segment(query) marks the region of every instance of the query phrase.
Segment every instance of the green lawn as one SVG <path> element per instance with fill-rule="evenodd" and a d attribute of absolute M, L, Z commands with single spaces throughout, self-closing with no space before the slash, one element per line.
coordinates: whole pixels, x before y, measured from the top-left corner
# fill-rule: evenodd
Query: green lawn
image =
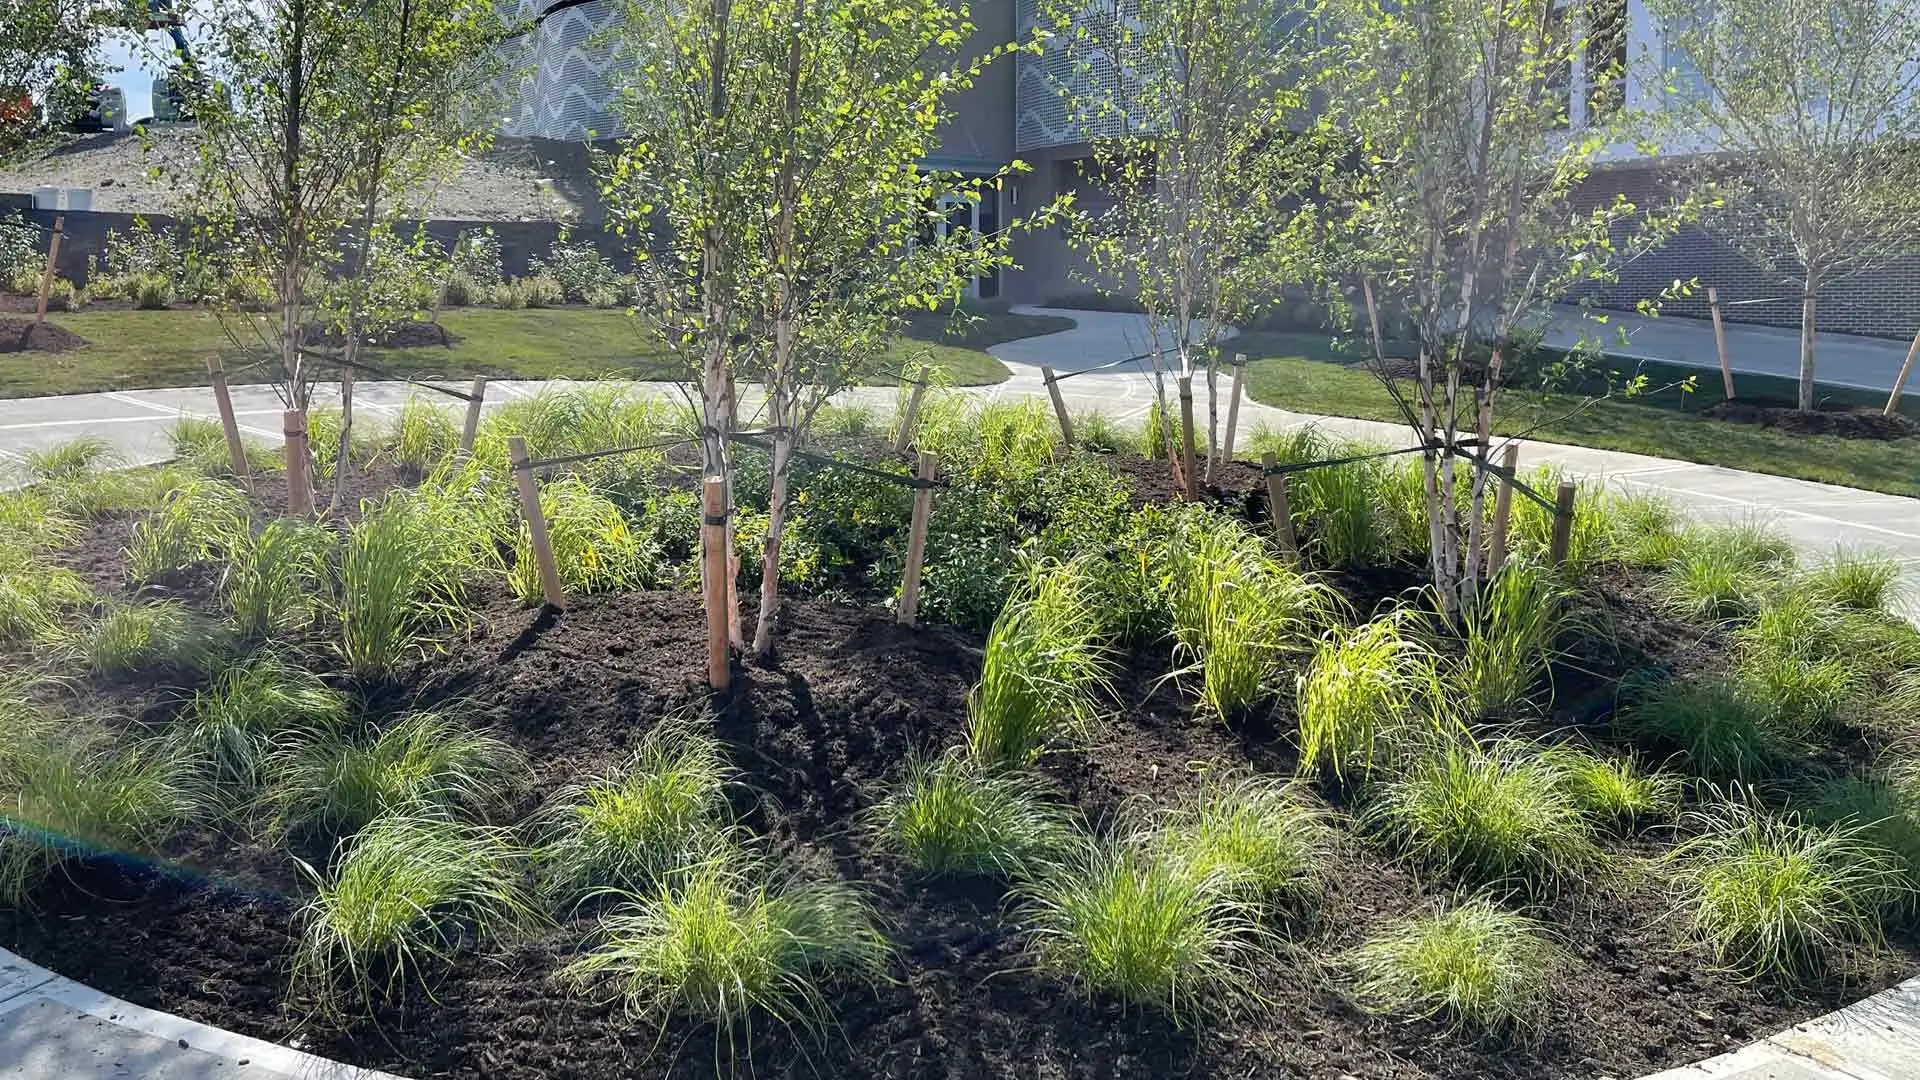
<path fill-rule="evenodd" d="M 401 376 L 456 379 L 481 375 L 505 378 L 589 378 L 607 376 L 643 379 L 674 379 L 682 370 L 666 348 L 624 311 L 571 308 L 514 310 L 467 308 L 446 310 L 439 321 L 458 339 L 453 346 L 370 351 L 366 360 Z M 261 380 L 260 371 L 238 371 L 260 355 L 260 337 L 244 316 L 217 316 L 207 311 L 83 311 L 49 317 L 87 340 L 86 347 L 62 354 L 0 355 L 0 398 L 205 384 L 207 355 L 220 354 L 237 382 Z M 1007 369 L 982 350 L 996 342 L 1071 328 L 1071 319 L 988 312 L 961 326 L 946 317 L 923 316 L 913 319 L 879 371 L 862 380 L 875 386 L 893 383 L 898 372 L 924 361 L 944 370 L 954 385 L 985 385 L 1005 380 Z"/>
<path fill-rule="evenodd" d="M 1659 364 L 1638 364 L 1618 369 L 1646 374 L 1651 387 L 1664 387 L 1690 375 L 1698 376 L 1698 389 L 1686 395 L 1673 388 L 1632 398 L 1613 397 L 1582 406 L 1587 397 L 1573 392 L 1543 392 L 1518 385 L 1502 393 L 1495 425 L 1501 434 L 1528 432 L 1538 439 L 1696 462 L 1920 497 L 1920 438 L 1890 442 L 1793 435 L 1757 426 L 1704 419 L 1697 412 L 1722 400 L 1718 373 Z M 1326 335 L 1263 333 L 1244 334 L 1232 348 L 1251 357 L 1246 388 L 1254 400 L 1295 411 L 1390 421 L 1400 419 L 1385 391 L 1371 373 L 1343 366 L 1355 357 L 1336 354 Z M 1736 390 L 1745 398 L 1791 398 L 1791 380 L 1737 375 Z M 1885 396 L 1822 386 L 1822 399 L 1849 404 L 1883 404 Z M 1908 398 L 1901 410 L 1913 416 L 1920 406 Z M 1605 379 L 1596 379 L 1584 388 L 1598 393 Z"/>

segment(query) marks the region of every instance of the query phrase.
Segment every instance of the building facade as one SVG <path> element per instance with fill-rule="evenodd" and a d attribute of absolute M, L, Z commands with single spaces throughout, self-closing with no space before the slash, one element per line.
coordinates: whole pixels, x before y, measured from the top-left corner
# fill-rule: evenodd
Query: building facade
<path fill-rule="evenodd" d="M 1110 73 L 1075 71 L 1058 50 L 991 64 L 976 84 L 956 97 L 939 152 L 926 166 L 989 177 L 1017 160 L 1026 168 L 979 203 L 948 207 L 948 227 L 990 232 L 1070 191 L 1082 209 L 1099 209 L 1103 195 L 1083 179 L 1093 137 L 1070 114 L 1062 91 L 1080 79 L 1110 77 Z M 531 73 L 507 122 L 507 134 L 568 140 L 617 136 L 615 61 L 604 35 L 619 22 L 619 4 L 604 0 L 512 0 L 522 16 L 553 11 L 521 44 L 520 66 Z M 1669 314 L 1705 316 L 1704 285 L 1717 288 L 1731 320 L 1798 326 L 1797 290 L 1705 230 L 1691 228 L 1623 269 L 1619 283 L 1593 292 L 1590 299 L 1601 306 L 1628 310 L 1679 281 L 1699 281 L 1698 298 L 1667 303 Z M 1585 63 L 1575 62 L 1567 78 L 1568 116 L 1577 130 L 1600 109 L 1659 110 L 1670 89 L 1688 90 L 1687 63 L 1663 36 L 1643 0 L 1613 0 L 1600 16 L 1612 30 L 1594 36 L 1627 73 L 1623 86 L 1591 86 Z M 1819 321 L 1824 330 L 1904 337 L 1920 331 L 1920 252 L 1833 284 L 1820 306 Z M 976 283 L 972 292 L 983 300 L 1071 305 L 1096 292 L 1062 227 L 1020 232 L 1012 242 L 1016 267 Z M 1587 186 L 1586 198 L 1595 204 L 1621 193 L 1642 205 L 1661 199 L 1670 187 L 1668 162 L 1623 145 L 1609 152 Z M 974 54 L 1030 36 L 1039 21 L 1043 0 L 973 0 L 969 8 L 977 30 L 969 48 Z"/>

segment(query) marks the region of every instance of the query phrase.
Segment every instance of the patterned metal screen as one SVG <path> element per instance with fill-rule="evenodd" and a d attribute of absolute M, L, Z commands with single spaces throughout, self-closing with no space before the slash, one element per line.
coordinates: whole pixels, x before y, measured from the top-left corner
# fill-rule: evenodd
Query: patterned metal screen
<path fill-rule="evenodd" d="M 1106 56 L 1085 64 L 1070 56 L 1063 43 L 1050 43 L 1041 55 L 1022 53 L 1018 56 L 1015 92 L 1015 149 L 1029 151 L 1084 142 L 1094 137 L 1120 134 L 1122 127 L 1118 117 L 1101 117 L 1090 124 L 1073 115 L 1066 102 L 1069 95 L 1108 101 L 1118 99 L 1123 67 Z M 1023 41 L 1043 19 L 1043 0 L 1016 0 L 1017 34 Z M 1088 0 L 1110 14 L 1116 9 L 1122 18 L 1137 18 L 1137 0 Z"/>
<path fill-rule="evenodd" d="M 505 130 L 508 135 L 574 140 L 619 134 L 613 108 L 619 94 L 611 73 L 615 59 L 603 32 L 620 25 L 620 6 L 603 0 L 595 1 L 555 13 L 518 44 L 507 60 L 512 68 L 522 73 L 517 90 L 518 107 L 510 111 Z M 518 0 L 513 13 L 519 18 L 530 18 L 551 5 L 553 0 Z"/>

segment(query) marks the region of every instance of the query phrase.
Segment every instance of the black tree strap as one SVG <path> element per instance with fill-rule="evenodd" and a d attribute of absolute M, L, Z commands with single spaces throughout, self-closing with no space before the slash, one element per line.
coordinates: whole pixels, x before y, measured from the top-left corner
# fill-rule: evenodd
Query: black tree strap
<path fill-rule="evenodd" d="M 1426 444 L 1399 449 L 1373 452 L 1317 461 L 1284 464 L 1261 470 L 1265 476 L 1282 476 L 1365 461 L 1416 453 L 1437 452 L 1446 448 L 1446 443 L 1436 440 Z M 1509 483 L 1513 488 L 1551 512 L 1558 512 L 1556 503 L 1529 485 L 1519 480 L 1512 472 L 1490 461 L 1469 453 L 1460 453 L 1457 459 Z M 1468 451 L 1482 447 L 1481 439 L 1456 440 L 1452 445 L 1456 451 Z"/>
<path fill-rule="evenodd" d="M 553 458 L 530 460 L 525 464 L 528 469 L 551 467 L 646 451 L 666 449 L 698 441 L 690 438 L 682 438 L 615 448 L 606 449 Z"/>
<path fill-rule="evenodd" d="M 303 348 L 302 353 L 327 363 L 368 373 L 382 379 L 401 382 L 432 390 L 452 398 L 470 402 L 474 400 L 471 394 L 451 389 L 428 382 L 398 375 L 377 366 L 358 361 L 348 361 L 343 356 L 311 349 Z"/>
<path fill-rule="evenodd" d="M 789 451 L 792 456 L 832 468 L 836 468 L 891 482 L 912 489 L 921 490 L 947 487 L 945 479 L 922 480 L 916 476 L 901 474 L 875 468 L 828 455 L 815 453 L 795 447 Z M 732 441 L 768 452 L 773 450 L 772 443 L 758 433 L 744 432 L 734 432 L 727 436 Z"/>
<path fill-rule="evenodd" d="M 1132 363 L 1138 363 L 1151 358 L 1154 353 L 1143 353 L 1095 366 L 1062 373 L 1056 371 L 1047 382 L 1057 383 L 1076 376 L 1110 369 Z"/>

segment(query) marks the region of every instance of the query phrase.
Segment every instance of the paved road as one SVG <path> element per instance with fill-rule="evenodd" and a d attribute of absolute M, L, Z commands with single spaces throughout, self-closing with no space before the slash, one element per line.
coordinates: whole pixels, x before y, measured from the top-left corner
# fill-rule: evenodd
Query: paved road
<path fill-rule="evenodd" d="M 1709 320 L 1669 316 L 1652 319 L 1630 313 L 1608 312 L 1594 313 L 1605 320 L 1600 323 L 1577 307 L 1557 307 L 1545 324 L 1545 343 L 1565 348 L 1588 339 L 1613 354 L 1635 359 L 1659 360 L 1717 371 L 1720 364 Z M 1816 375 L 1821 383 L 1888 393 L 1906 356 L 1909 342 L 1835 333 L 1820 333 L 1815 347 Z M 1724 323 L 1730 366 L 1737 375 L 1742 372 L 1797 378 L 1799 367 L 1799 331 L 1795 329 Z M 1913 380 L 1906 389 L 1907 394 L 1920 393 L 1920 379 Z M 1624 346 L 1616 341 L 1623 330 L 1628 338 Z"/>

